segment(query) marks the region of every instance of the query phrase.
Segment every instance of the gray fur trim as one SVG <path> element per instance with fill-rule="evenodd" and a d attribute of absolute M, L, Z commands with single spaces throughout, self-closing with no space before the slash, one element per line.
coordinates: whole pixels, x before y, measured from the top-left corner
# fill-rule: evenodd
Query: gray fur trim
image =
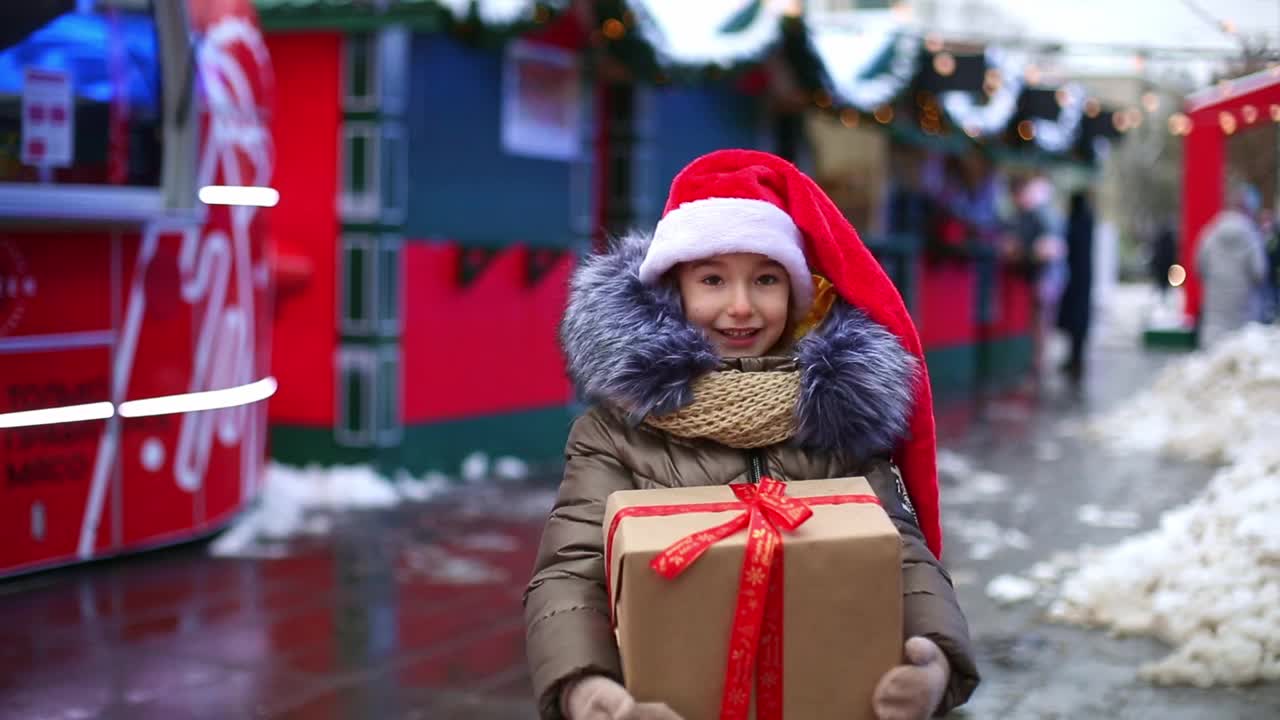
<path fill-rule="evenodd" d="M 566 356 L 569 375 L 584 399 L 591 402 L 608 402 L 625 410 L 635 423 L 649 414 L 667 414 L 691 402 L 693 380 L 718 366 L 719 358 L 709 341 L 685 320 L 676 289 L 665 285 L 650 287 L 639 282 L 638 268 L 649 245 L 649 236 L 631 235 L 620 239 L 613 251 L 585 258 L 571 279 L 568 305 L 560 327 L 561 343 Z"/>
<path fill-rule="evenodd" d="M 892 333 L 843 301 L 837 301 L 822 326 L 799 341 L 796 351 L 798 366 L 801 370 L 801 395 L 798 403 L 796 440 L 800 445 L 845 453 L 852 458 L 863 458 L 892 449 L 900 441 L 908 426 L 920 364 Z"/>

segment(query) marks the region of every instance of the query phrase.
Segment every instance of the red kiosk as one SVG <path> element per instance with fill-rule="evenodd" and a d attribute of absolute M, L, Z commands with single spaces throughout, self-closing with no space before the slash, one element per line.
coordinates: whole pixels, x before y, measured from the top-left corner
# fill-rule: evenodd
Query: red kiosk
<path fill-rule="evenodd" d="M 272 79 L 269 57 L 250 0 L 84 0 L 7 6 L 0 36 L 0 577 L 190 539 L 224 525 L 259 489 L 265 457 L 266 399 L 276 390 L 270 367 L 272 276 L 263 207 L 273 204 L 270 122 Z"/>
<path fill-rule="evenodd" d="M 1185 284 L 1187 321 L 1193 325 L 1199 319 L 1202 289 L 1195 261 L 1201 231 L 1222 208 L 1226 179 L 1226 146 L 1228 138 L 1237 133 L 1273 127 L 1280 119 L 1280 66 L 1222 83 L 1191 95 L 1186 102 L 1186 111 L 1191 123 L 1184 145 L 1182 197 L 1181 258 L 1183 266 L 1190 269 Z"/>

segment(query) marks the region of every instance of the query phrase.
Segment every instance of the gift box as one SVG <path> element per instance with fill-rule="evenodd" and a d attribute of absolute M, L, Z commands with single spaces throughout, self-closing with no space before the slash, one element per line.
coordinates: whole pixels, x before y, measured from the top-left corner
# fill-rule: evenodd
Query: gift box
<path fill-rule="evenodd" d="M 855 720 L 874 717 L 870 697 L 883 674 L 902 660 L 901 539 L 864 477 L 782 483 L 765 478 L 759 484 L 621 491 L 609 496 L 604 523 L 607 581 L 626 686 L 638 700 L 666 702 L 686 720 L 745 719 Z"/>

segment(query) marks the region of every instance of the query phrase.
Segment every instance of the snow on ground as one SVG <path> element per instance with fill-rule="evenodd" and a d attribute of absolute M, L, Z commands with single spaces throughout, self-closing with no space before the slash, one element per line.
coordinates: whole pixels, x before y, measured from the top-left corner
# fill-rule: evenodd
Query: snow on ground
<path fill-rule="evenodd" d="M 1000 474 L 980 469 L 967 457 L 949 449 L 939 449 L 937 459 L 938 472 L 953 484 L 948 484 L 945 490 L 945 501 L 947 505 L 958 505 L 967 504 L 1003 495 L 1011 488 L 1008 478 Z"/>
<path fill-rule="evenodd" d="M 456 553 L 434 544 L 406 548 L 402 553 L 407 568 L 403 578 L 419 578 L 456 585 L 471 585 L 501 583 L 509 579 L 507 572 L 480 559 Z"/>
<path fill-rule="evenodd" d="M 489 456 L 482 452 L 474 452 L 464 459 L 461 466 L 461 478 L 468 483 L 474 483 L 494 479 L 506 481 L 520 481 L 528 478 L 530 471 L 528 465 L 522 460 L 512 457 L 500 457 L 491 462 Z"/>
<path fill-rule="evenodd" d="M 218 556 L 272 556 L 284 553 L 281 542 L 293 537 L 326 534 L 332 527 L 334 514 L 349 510 L 388 508 L 406 500 L 420 502 L 436 497 L 452 487 L 449 477 L 438 473 L 429 473 L 420 480 L 402 472 L 392 482 L 365 465 L 301 468 L 270 462 L 266 469 L 266 477 L 262 490 L 249 509 L 242 513 L 211 545 L 210 552 Z"/>
<path fill-rule="evenodd" d="M 279 554 L 278 543 L 293 536 L 326 534 L 332 526 L 330 513 L 351 509 L 391 508 L 403 499 L 425 500 L 444 490 L 449 482 L 444 476 L 433 476 L 420 480 L 403 476 L 390 483 L 367 466 L 348 466 L 299 468 L 270 462 L 266 469 L 266 477 L 261 492 L 249 509 L 240 515 L 233 524 L 212 543 L 210 551 L 217 556 L 251 556 Z"/>
<path fill-rule="evenodd" d="M 260 494 L 251 507 L 212 543 L 210 551 L 217 556 L 273 556 L 285 553 L 282 541 L 299 536 L 327 534 L 332 527 L 335 514 L 350 510 L 388 508 L 405 501 L 426 502 L 457 486 L 448 475 L 431 471 L 419 479 L 402 471 L 389 480 L 365 465 L 301 468 L 270 462 L 266 469 L 266 479 Z M 475 484 L 492 479 L 510 482 L 524 480 L 529 476 L 529 465 L 516 457 L 499 457 L 492 461 L 485 453 L 473 453 L 463 461 L 460 470 L 464 481 Z M 540 495 L 532 504 L 538 507 L 550 505 L 546 497 Z"/>
<path fill-rule="evenodd" d="M 1008 604 L 1028 600 L 1036 596 L 1039 591 L 1039 584 L 1029 579 L 1007 574 L 1003 574 L 994 578 L 987 584 L 986 591 L 987 595 L 1001 604 Z"/>
<path fill-rule="evenodd" d="M 970 458 L 951 450 L 941 449 L 938 453 L 938 468 L 946 483 L 942 498 L 948 507 L 968 506 L 991 500 L 1008 492 L 1011 484 L 1005 476 L 978 468 Z M 985 560 L 1007 549 L 1024 550 L 1030 548 L 1030 540 L 1026 534 L 1016 529 L 1003 527 L 985 518 L 975 517 L 962 510 L 947 513 L 946 530 L 948 535 L 962 538 L 970 558 L 976 560 Z"/>
<path fill-rule="evenodd" d="M 1280 466 L 1262 467 L 1246 461 L 1220 471 L 1201 495 L 1162 517 L 1160 527 L 1109 548 L 1085 551 L 1079 562 L 1081 568 L 1064 579 L 1058 600 L 1050 607 L 1050 618 L 1076 624 L 1104 626 L 1120 634 L 1155 636 L 1176 648 L 1169 657 L 1141 669 L 1142 676 L 1159 683 L 1242 684 L 1263 680 L 1280 680 L 1280 527 L 1274 520 L 1280 513 Z"/>
<path fill-rule="evenodd" d="M 948 518 L 946 529 L 948 536 L 962 538 L 971 560 L 985 560 L 1007 549 L 1024 550 L 1031 548 L 1030 538 L 1020 530 L 1004 527 L 985 519 L 962 516 Z"/>
<path fill-rule="evenodd" d="M 1224 339 L 1217 347 L 1191 354 L 1167 366 L 1156 379 L 1151 388 L 1090 425 L 1091 434 L 1121 450 L 1165 452 L 1189 460 L 1220 462 L 1263 456 L 1280 457 L 1280 392 L 1280 327 L 1253 324 Z"/>
<path fill-rule="evenodd" d="M 1088 548 L 1035 565 L 1026 577 L 997 578 L 987 589 L 992 598 L 1005 603 L 1032 598 L 1050 602 L 1049 618 L 1063 622 L 1107 628 L 1118 634 L 1154 636 L 1174 647 L 1170 656 L 1140 668 L 1140 676 L 1159 684 L 1228 685 L 1280 680 L 1280 522 L 1280 356 L 1280 328 L 1255 326 L 1245 328 L 1212 349 L 1196 352 L 1170 364 L 1147 390 L 1109 414 L 1088 424 L 1087 431 L 1121 451 L 1153 451 L 1191 460 L 1209 460 L 1229 463 L 1215 474 L 1205 489 L 1184 505 L 1163 514 L 1157 528 L 1106 548 Z M 1139 519 L 1086 505 L 1077 515 L 1082 521 L 1101 526 L 1125 527 Z"/>
<path fill-rule="evenodd" d="M 1102 347 L 1136 348 L 1141 345 L 1143 332 L 1148 328 L 1176 328 L 1182 325 L 1184 294 L 1182 288 L 1170 288 L 1164 297 L 1160 296 L 1152 285 L 1144 283 L 1119 283 L 1110 290 L 1104 302 L 1096 302 L 1095 342 Z"/>

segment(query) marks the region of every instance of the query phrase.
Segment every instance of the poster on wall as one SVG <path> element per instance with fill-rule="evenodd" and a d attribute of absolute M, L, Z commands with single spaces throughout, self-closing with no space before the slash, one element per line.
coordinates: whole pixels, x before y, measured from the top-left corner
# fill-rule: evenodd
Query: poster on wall
<path fill-rule="evenodd" d="M 577 159 L 581 151 L 580 72 L 576 55 L 564 49 L 521 41 L 509 43 L 505 54 L 503 73 L 502 142 L 504 150 L 510 154 L 564 161 Z"/>
<path fill-rule="evenodd" d="M 25 68 L 21 110 L 22 148 L 21 157 L 22 163 L 30 166 L 65 167 L 71 164 L 73 157 L 73 123 L 74 119 L 70 78 L 67 73 L 29 67 Z"/>

